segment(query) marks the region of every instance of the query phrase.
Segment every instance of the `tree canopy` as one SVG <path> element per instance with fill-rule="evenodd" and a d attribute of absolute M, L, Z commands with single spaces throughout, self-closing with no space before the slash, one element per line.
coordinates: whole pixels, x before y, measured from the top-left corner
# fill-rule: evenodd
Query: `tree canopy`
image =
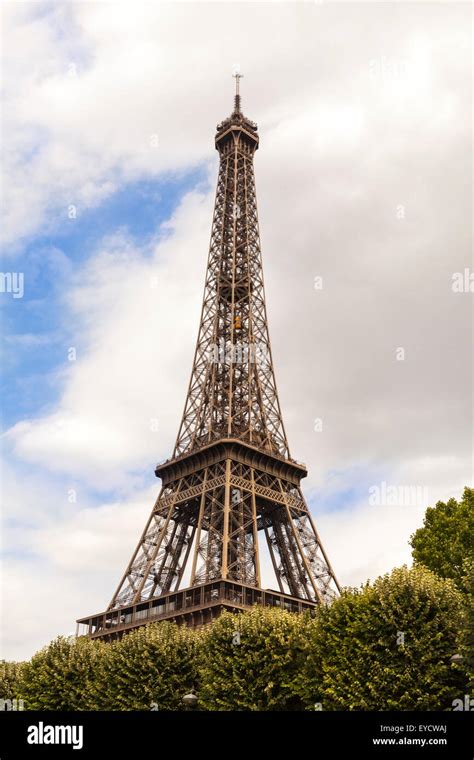
<path fill-rule="evenodd" d="M 474 489 L 466 487 L 460 502 L 451 497 L 446 503 L 438 501 L 435 507 L 429 507 L 426 511 L 423 525 L 411 536 L 410 543 L 412 547 L 412 554 L 415 562 L 423 564 L 441 577 L 453 579 L 459 587 L 464 575 L 464 561 L 473 556 L 474 548 Z"/>

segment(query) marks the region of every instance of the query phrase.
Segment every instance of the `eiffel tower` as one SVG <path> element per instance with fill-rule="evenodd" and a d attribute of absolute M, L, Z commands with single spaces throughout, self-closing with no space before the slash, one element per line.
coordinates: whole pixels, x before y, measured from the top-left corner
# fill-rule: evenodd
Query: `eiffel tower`
<path fill-rule="evenodd" d="M 155 468 L 163 485 L 136 549 L 106 611 L 78 620 L 78 634 L 111 639 L 150 621 L 170 619 L 196 627 L 209 622 L 224 609 L 243 610 L 255 604 L 278 607 L 297 612 L 329 602 L 340 589 L 299 486 L 307 468 L 290 457 L 274 375 L 266 311 L 257 210 L 253 158 L 260 143 L 256 125 L 242 114 L 239 90 L 240 74 L 235 74 L 236 88 L 233 113 L 218 125 L 215 140 L 220 162 L 201 318 L 192 371 L 183 415 L 172 457 Z M 262 589 L 261 560 L 272 569 L 277 589 Z"/>

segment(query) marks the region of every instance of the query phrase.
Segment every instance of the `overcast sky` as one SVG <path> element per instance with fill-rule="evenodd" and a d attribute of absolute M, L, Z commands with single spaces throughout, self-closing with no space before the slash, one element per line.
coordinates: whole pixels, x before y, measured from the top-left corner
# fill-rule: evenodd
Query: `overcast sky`
<path fill-rule="evenodd" d="M 232 67 L 240 63 L 244 114 L 258 123 L 261 140 L 255 163 L 267 300 L 277 382 L 292 456 L 309 466 L 304 491 L 340 583 L 355 586 L 410 560 L 409 535 L 421 524 L 425 507 L 460 493 L 472 480 L 472 292 L 455 284 L 457 273 L 471 272 L 471 6 L 466 3 L 150 3 L 6 3 L 2 5 L 3 79 L 3 272 L 23 274 L 23 293 L 0 292 L 3 316 L 4 484 L 3 658 L 26 658 L 56 635 L 75 631 L 75 618 L 105 609 L 138 540 L 159 488 L 152 469 L 171 453 L 182 412 L 197 332 L 211 222 L 218 156 L 213 145 L 216 123 L 231 113 L 233 92 Z M 404 485 L 418 490 L 416 499 L 403 503 Z"/>

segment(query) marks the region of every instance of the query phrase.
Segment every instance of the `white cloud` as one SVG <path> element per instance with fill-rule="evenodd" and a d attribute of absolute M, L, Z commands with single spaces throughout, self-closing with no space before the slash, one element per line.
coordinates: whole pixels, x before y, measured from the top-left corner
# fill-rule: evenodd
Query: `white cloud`
<path fill-rule="evenodd" d="M 293 150 L 304 156 L 315 144 L 326 153 L 334 175 L 334 156 L 353 158 L 355 149 L 370 162 L 374 155 L 383 155 L 385 142 L 397 133 L 405 151 L 413 134 L 413 147 L 420 151 L 418 127 L 425 131 L 428 144 L 437 126 L 448 123 L 449 130 L 468 128 L 467 120 L 460 119 L 463 54 L 469 44 L 463 29 L 463 9 L 423 7 L 397 9 L 353 5 L 342 14 L 337 4 L 292 4 L 242 5 L 240 14 L 220 3 L 137 4 L 132 18 L 127 5 L 89 2 L 49 7 L 39 14 L 35 8 L 12 3 L 4 9 L 6 121 L 10 159 L 5 168 L 5 238 L 11 242 L 40 228 L 64 222 L 67 204 L 76 203 L 80 209 L 97 203 L 124 180 L 187 168 L 211 154 L 211 127 L 230 109 L 231 81 L 226 79 L 237 60 L 245 72 L 243 101 L 265 130 L 267 157 L 271 138 L 268 131 L 289 119 L 298 130 L 312 128 L 310 142 L 283 142 L 281 159 L 274 166 L 280 175 Z M 438 40 L 443 38 L 446 55 L 438 56 Z M 158 134 L 158 148 L 151 147 L 150 137 Z M 316 178 L 322 173 L 319 154 Z M 214 93 L 223 92 L 221 105 Z M 382 140 L 379 152 L 373 140 Z"/>
<path fill-rule="evenodd" d="M 3 564 L 1 605 L 2 617 L 0 656 L 15 659 L 28 658 L 40 647 L 59 634 L 75 632 L 75 620 L 82 615 L 105 609 L 133 551 L 159 491 L 159 481 L 139 489 L 117 501 L 105 501 L 94 504 L 82 482 L 69 482 L 68 478 L 54 479 L 30 469 L 26 475 L 21 466 L 4 463 L 2 470 L 3 527 L 2 532 L 3 550 L 8 553 Z"/>
<path fill-rule="evenodd" d="M 409 539 L 416 529 L 421 527 L 426 507 L 435 504 L 438 500 L 461 499 L 467 462 L 415 461 L 401 467 L 387 478 L 377 478 L 368 484 L 365 496 L 350 504 L 349 509 L 328 510 L 322 505 L 315 505 L 312 510 L 324 545 L 330 555 L 330 560 L 341 584 L 345 586 L 357 586 L 367 580 L 373 581 L 376 577 L 404 564 L 411 564 L 411 549 Z M 381 503 L 376 502 L 381 496 Z M 326 497 L 325 486 L 323 492 Z"/>
<path fill-rule="evenodd" d="M 51 525 L 41 530 L 28 532 L 28 536 L 39 549 L 39 556 L 12 557 L 4 567 L 2 605 L 5 612 L 2 627 L 2 656 L 14 659 L 28 658 L 43 645 L 60 634 L 75 633 L 77 616 L 106 608 L 126 564 L 125 558 L 135 548 L 131 543 L 130 529 L 135 527 L 138 532 L 150 510 L 149 499 L 137 499 L 132 502 L 108 505 L 90 510 L 84 510 L 55 526 Z"/>
<path fill-rule="evenodd" d="M 61 371 L 64 390 L 55 412 L 42 418 L 20 421 L 5 434 L 18 457 L 51 470 L 70 474 L 98 487 L 113 488 L 125 484 L 131 473 L 153 465 L 160 457 L 167 457 L 183 403 L 193 346 L 198 329 L 200 290 L 195 284 L 204 280 L 205 256 L 194 255 L 194 251 L 205 251 L 208 241 L 212 198 L 189 193 L 166 228 L 167 234 L 162 242 L 141 250 L 121 234 L 107 239 L 63 299 L 76 327 L 76 359 Z M 185 366 L 187 370 L 177 378 L 176 372 Z"/>

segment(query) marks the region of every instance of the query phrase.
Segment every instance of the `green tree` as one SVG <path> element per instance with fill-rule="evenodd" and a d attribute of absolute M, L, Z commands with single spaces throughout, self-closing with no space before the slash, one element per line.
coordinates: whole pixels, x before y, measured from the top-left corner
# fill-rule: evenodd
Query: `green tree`
<path fill-rule="evenodd" d="M 196 663 L 200 637 L 200 631 L 195 632 L 171 622 L 165 621 L 158 623 L 150 624 L 132 631 L 120 640 L 108 645 L 102 657 L 100 672 L 96 681 L 93 695 L 94 709 L 105 710 L 176 710 L 183 709 L 182 698 L 197 682 Z"/>
<path fill-rule="evenodd" d="M 1 660 L 0 663 L 0 699 L 7 700 L 11 700 L 20 698 L 22 674 L 25 663 Z"/>
<path fill-rule="evenodd" d="M 463 607 L 462 626 L 460 631 L 458 652 L 463 658 L 459 667 L 465 675 L 465 685 L 466 691 L 472 695 L 474 692 L 474 558 L 468 558 L 464 563 L 464 573 L 461 586 L 463 593 Z"/>
<path fill-rule="evenodd" d="M 79 638 L 59 636 L 48 645 L 33 656 L 31 660 L 23 665 L 21 677 L 21 696 L 25 702 L 25 709 L 40 710 L 81 710 L 94 709 L 91 697 L 103 653 L 106 647 L 104 643 L 83 637 Z"/>
<path fill-rule="evenodd" d="M 308 619 L 278 609 L 254 607 L 251 611 L 237 614 L 223 613 L 206 632 L 201 652 L 199 703 L 206 710 L 278 710 L 303 709 L 303 704 L 295 689 L 296 680 L 303 663 L 306 632 L 308 624 Z"/>
<path fill-rule="evenodd" d="M 435 507 L 429 507 L 426 511 L 423 526 L 412 535 L 410 541 L 415 562 L 423 564 L 441 577 L 453 579 L 459 587 L 462 583 L 463 569 L 463 563 L 469 556 L 473 557 L 474 513 L 474 489 L 466 487 L 461 500 L 457 501 L 453 498 L 446 503 L 439 501 Z"/>
<path fill-rule="evenodd" d="M 328 607 L 322 609 L 310 626 L 306 662 L 299 683 L 299 692 L 308 708 L 321 701 L 323 710 L 422 710 L 449 709 L 453 699 L 459 696 L 460 676 L 449 660 L 456 650 L 456 641 L 462 614 L 461 596 L 452 581 L 441 579 L 422 566 L 399 568 L 358 590 L 346 591 Z"/>

